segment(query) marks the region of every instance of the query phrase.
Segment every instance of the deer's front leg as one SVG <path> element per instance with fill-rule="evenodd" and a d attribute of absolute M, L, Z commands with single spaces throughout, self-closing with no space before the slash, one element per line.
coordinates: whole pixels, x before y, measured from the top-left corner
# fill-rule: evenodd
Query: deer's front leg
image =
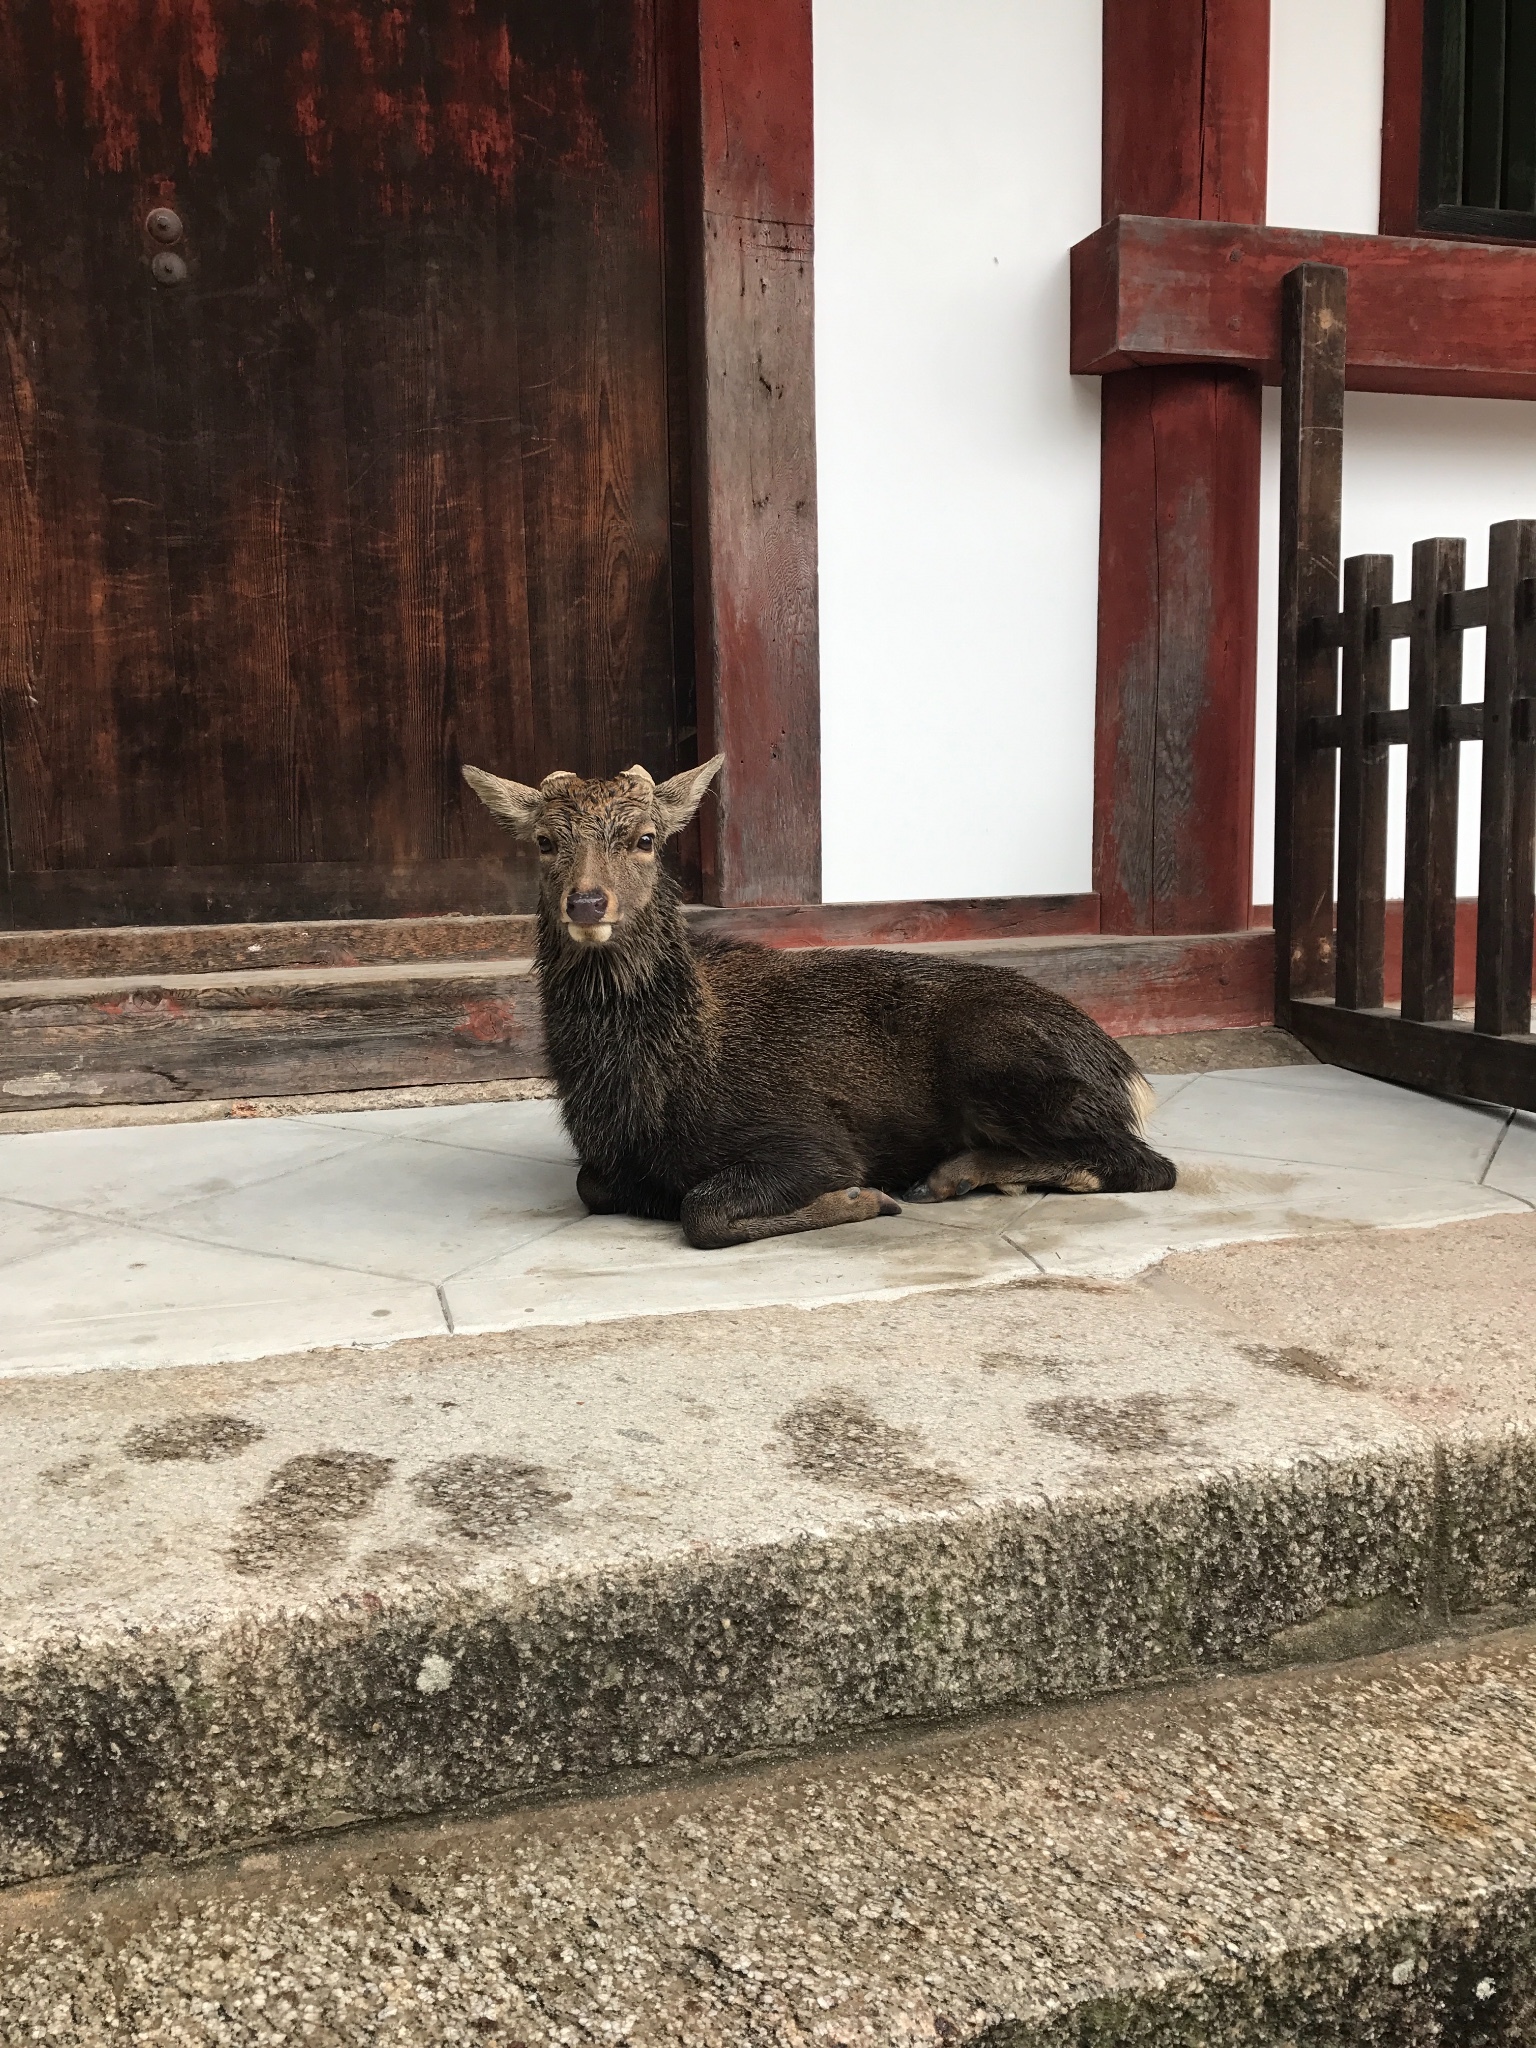
<path fill-rule="evenodd" d="M 790 1193 L 768 1173 L 752 1168 L 730 1168 L 709 1177 L 685 1195 L 680 1213 L 685 1236 L 695 1248 L 712 1249 L 902 1213 L 898 1203 L 879 1190 L 852 1185 L 796 1200 L 796 1193 Z"/>

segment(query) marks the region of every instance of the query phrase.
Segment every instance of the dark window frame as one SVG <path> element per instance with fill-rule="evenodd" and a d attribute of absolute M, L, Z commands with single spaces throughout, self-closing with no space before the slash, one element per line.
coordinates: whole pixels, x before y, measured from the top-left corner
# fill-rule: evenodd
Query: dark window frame
<path fill-rule="evenodd" d="M 1521 79 L 1536 78 L 1536 0 L 1423 0 L 1422 69 L 1417 225 L 1420 232 L 1468 237 L 1485 241 L 1536 241 L 1536 105 L 1532 105 L 1524 124 L 1523 157 L 1512 159 L 1508 91 L 1511 51 Z M 1474 97 L 1497 107 L 1497 129 L 1491 137 L 1486 124 L 1472 140 L 1478 154 L 1468 163 L 1468 114 Z M 1467 187 L 1484 192 L 1496 187 L 1500 201 L 1513 185 L 1521 204 L 1470 203 Z"/>

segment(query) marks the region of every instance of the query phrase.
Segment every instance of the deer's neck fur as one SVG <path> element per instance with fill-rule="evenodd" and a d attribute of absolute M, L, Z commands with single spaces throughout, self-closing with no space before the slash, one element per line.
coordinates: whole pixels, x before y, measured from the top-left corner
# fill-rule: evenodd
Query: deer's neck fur
<path fill-rule="evenodd" d="M 712 1056 L 707 1029 L 708 995 L 684 924 L 676 885 L 663 870 L 649 904 L 603 945 L 577 945 L 568 939 L 547 906 L 540 904 L 537 957 L 548 1047 L 566 1124 L 583 1160 L 597 1170 L 646 1169 L 662 1140 L 686 1120 Z"/>

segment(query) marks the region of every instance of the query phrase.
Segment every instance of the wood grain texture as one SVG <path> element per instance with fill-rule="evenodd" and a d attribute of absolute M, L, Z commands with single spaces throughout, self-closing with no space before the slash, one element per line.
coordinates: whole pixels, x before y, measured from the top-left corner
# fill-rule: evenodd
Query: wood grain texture
<path fill-rule="evenodd" d="M 547 1071 L 534 978 L 512 961 L 473 968 L 438 967 L 275 970 L 200 976 L 172 975 L 0 985 L 0 1106 L 17 1109 L 299 1094 L 545 1075 Z M 1073 998 L 1114 1034 L 1140 1035 L 1270 1022 L 1273 973 L 1270 933 L 1250 931 L 1223 935 L 1136 940 L 1084 938 L 946 945 L 932 949 L 1018 971 Z"/>
<path fill-rule="evenodd" d="M 389 979 L 360 968 L 312 982 L 250 978 L 194 986 L 177 979 L 0 987 L 0 1104 L 9 1109 L 78 1107 L 101 1103 L 181 1101 L 518 1078 L 546 1072 L 537 988 L 526 973 L 429 974 Z"/>
<path fill-rule="evenodd" d="M 161 880 L 177 918 L 250 914 L 216 885 L 202 914 L 188 872 L 250 874 L 271 915 L 326 915 L 388 908 L 388 883 L 370 900 L 353 878 L 418 871 L 417 897 L 433 910 L 505 908 L 507 876 L 471 865 L 501 843 L 457 775 L 465 758 L 532 781 L 553 768 L 673 767 L 693 708 L 676 675 L 654 0 L 582 0 L 530 9 L 495 0 L 418 11 L 407 35 L 391 9 L 227 0 L 162 11 L 152 35 L 133 8 L 2 0 L 0 30 L 16 91 L 0 171 L 0 326 L 7 347 L 0 421 L 0 733 L 8 794 L 12 919 L 94 917 L 120 874 L 129 916 Z M 156 203 L 182 215 L 185 283 L 153 283 L 144 215 Z"/>
<path fill-rule="evenodd" d="M 1371 736 L 1370 720 L 1391 707 L 1391 640 L 1383 625 L 1393 603 L 1393 559 L 1389 555 L 1353 556 L 1344 564 L 1344 624 L 1342 656 L 1335 998 L 1342 1007 L 1376 1008 L 1384 1002 L 1389 747 Z"/>
<path fill-rule="evenodd" d="M 1476 981 L 1476 944 L 1478 900 L 1472 897 L 1457 898 L 1455 929 L 1455 997 L 1458 1008 L 1468 1005 L 1474 1001 Z M 1385 927 L 1383 1000 L 1389 1004 L 1400 1001 L 1403 915 L 1404 906 L 1401 898 L 1386 900 L 1384 920 Z M 1252 914 L 1254 928 L 1272 925 L 1272 908 L 1268 905 L 1255 905 Z"/>
<path fill-rule="evenodd" d="M 1223 930 L 1245 924 L 1251 891 L 1252 757 L 1258 552 L 1260 399 L 1251 376 L 1153 372 L 1106 380 L 1102 395 L 1100 573 L 1095 802 L 1095 880 L 1107 932 Z M 1239 221 L 1263 220 L 1267 166 L 1269 8 L 1266 0 L 1106 0 L 1104 19 L 1103 211 L 1108 219 L 1125 212 Z"/>
<path fill-rule="evenodd" d="M 1482 727 L 1482 771 L 1479 824 L 1480 843 L 1475 1025 L 1478 1030 L 1502 1034 L 1530 1031 L 1534 928 L 1536 924 L 1536 729 L 1536 528 L 1536 521 L 1503 521 L 1491 528 Z"/>
<path fill-rule="evenodd" d="M 259 968 L 352 967 L 379 964 L 531 957 L 537 920 L 529 914 L 322 921 L 310 924 L 266 923 L 0 932 L 0 982 L 24 978 L 222 972 Z M 694 931 L 775 946 L 892 944 L 1090 934 L 1098 931 L 1098 899 L 1085 894 L 1044 897 L 928 900 L 727 909 L 690 905 L 684 913 Z"/>
<path fill-rule="evenodd" d="M 1412 236 L 1418 229 L 1423 81 L 1424 0 L 1385 0 L 1385 38 L 1379 222 L 1382 236 Z"/>
<path fill-rule="evenodd" d="M 1132 213 L 1257 222 L 1266 218 L 1270 0 L 1105 0 L 1103 11 L 1104 74 L 1102 188 L 1104 217 Z"/>
<path fill-rule="evenodd" d="M 464 910 L 486 914 L 517 911 L 533 901 L 536 884 L 524 860 L 503 851 L 438 860 L 277 863 L 207 867 L 192 864 L 121 866 L 104 869 L 56 868 L 14 874 L 10 879 L 11 925 L 18 929 L 88 928 L 130 924 L 176 925 L 197 921 L 277 920 L 300 915 L 345 919 L 425 916 Z"/>
<path fill-rule="evenodd" d="M 744 939 L 771 946 L 907 945 L 916 943 L 986 941 L 1054 935 L 1088 935 L 1099 930 L 1099 904 L 1092 894 L 1039 897 L 946 899 L 730 909 L 696 906 L 686 912 L 691 929 L 714 936 Z"/>
<path fill-rule="evenodd" d="M 1476 1032 L 1467 1022 L 1408 1020 L 1391 1012 L 1336 1009 L 1331 1002 L 1306 998 L 1290 1005 L 1289 1028 L 1320 1059 L 1436 1094 L 1536 1110 L 1536 1040 L 1528 1036 L 1496 1037 Z"/>
<path fill-rule="evenodd" d="M 1293 997 L 1334 992 L 1335 756 L 1312 742 L 1312 722 L 1338 712 L 1338 653 L 1316 630 L 1316 622 L 1339 612 L 1347 273 L 1335 267 L 1304 264 L 1285 278 L 1279 532 L 1280 538 L 1276 734 L 1275 889 L 1276 1017 L 1283 1024 Z"/>
<path fill-rule="evenodd" d="M 1138 372 L 1106 380 L 1102 393 L 1103 475 L 1100 528 L 1095 800 L 1096 879 L 1106 932 L 1220 931 L 1245 925 L 1251 891 L 1254 707 L 1259 539 L 1260 394 L 1256 381 L 1217 371 Z"/>
<path fill-rule="evenodd" d="M 1280 287 L 1285 273 L 1305 262 L 1343 267 L 1351 277 L 1347 383 L 1354 389 L 1491 397 L 1536 397 L 1536 247 L 1344 234 L 1125 216 L 1106 225 L 1072 250 L 1072 368 L 1079 374 L 1101 374 L 1138 366 L 1203 363 L 1249 369 L 1271 385 L 1280 382 Z"/>
<path fill-rule="evenodd" d="M 532 958 L 537 919 L 525 914 L 282 923 L 198 924 L 175 927 L 122 926 L 92 929 L 0 931 L 0 984 L 22 980 L 235 973 L 270 969 L 345 968 L 430 961 L 454 962 Z"/>
<path fill-rule="evenodd" d="M 1458 538 L 1434 538 L 1416 542 L 1413 548 L 1404 871 L 1405 876 L 1401 1010 L 1404 1018 L 1431 1021 L 1449 1020 L 1454 1008 L 1457 845 L 1460 771 L 1459 749 L 1446 730 L 1444 712 L 1462 704 L 1462 632 L 1451 623 L 1451 598 L 1465 586 L 1465 541 Z"/>
<path fill-rule="evenodd" d="M 694 557 L 700 754 L 725 753 L 718 803 L 700 814 L 704 892 L 720 905 L 795 904 L 820 896 L 820 752 L 814 410 L 811 47 L 811 0 L 696 0 L 700 145 L 694 299 Z"/>

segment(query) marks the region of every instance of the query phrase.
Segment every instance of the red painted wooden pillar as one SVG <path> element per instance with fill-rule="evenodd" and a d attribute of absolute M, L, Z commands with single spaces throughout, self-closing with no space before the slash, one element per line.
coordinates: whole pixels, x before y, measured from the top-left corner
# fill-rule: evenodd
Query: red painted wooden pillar
<path fill-rule="evenodd" d="M 725 752 L 718 804 L 701 812 L 704 893 L 709 902 L 737 906 L 814 902 L 820 899 L 820 762 L 812 264 L 811 0 L 697 0 L 702 162 L 702 249 L 696 277 L 694 450 L 700 755 Z"/>
<path fill-rule="evenodd" d="M 1249 922 L 1251 876 L 1261 400 L 1256 374 L 1198 367 L 1126 370 L 1103 379 L 1094 878 L 1105 932 L 1138 933 L 1241 929 Z M 1269 0 L 1104 0 L 1103 207 L 1105 219 L 1129 213 L 1262 223 L 1266 187 Z"/>

